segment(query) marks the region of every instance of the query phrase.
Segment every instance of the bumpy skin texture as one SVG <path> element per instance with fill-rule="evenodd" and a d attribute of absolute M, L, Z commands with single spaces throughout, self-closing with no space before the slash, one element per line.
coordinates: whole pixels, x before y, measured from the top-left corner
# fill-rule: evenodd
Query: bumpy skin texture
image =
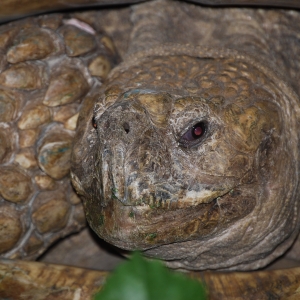
<path fill-rule="evenodd" d="M 131 17 L 134 24 L 126 60 L 111 72 L 105 86 L 95 93 L 95 98 L 85 102 L 80 118 L 73 151 L 72 178 L 74 186 L 83 199 L 88 222 L 101 238 L 123 249 L 142 249 L 147 256 L 163 258 L 169 266 L 178 268 L 243 270 L 263 267 L 291 246 L 299 231 L 298 139 L 297 124 L 299 109 L 298 95 L 288 83 L 299 89 L 293 75 L 298 70 L 296 34 L 288 19 L 299 20 L 298 12 L 243 10 L 214 10 L 166 1 L 157 1 L 152 3 L 136 6 Z M 286 40 L 290 46 L 282 46 L 275 37 L 285 36 L 287 31 L 291 34 Z M 193 135 L 193 127 L 200 123 L 203 133 L 198 139 Z M 290 47 L 289 56 L 281 52 L 280 47 Z M 198 47 L 184 44 L 197 41 Z"/>
<path fill-rule="evenodd" d="M 49 245 L 58 239 L 85 226 L 85 218 L 81 202 L 71 186 L 69 175 L 71 149 L 79 111 L 83 97 L 87 95 L 91 86 L 99 84 L 117 58 L 113 48 L 105 47 L 113 44 L 107 36 L 85 30 L 87 25 L 69 17 L 64 18 L 62 14 L 34 18 L 5 25 L 0 28 L 0 59 L 1 63 L 0 78 L 0 254 L 5 257 L 16 258 L 34 258 L 41 254 Z"/>

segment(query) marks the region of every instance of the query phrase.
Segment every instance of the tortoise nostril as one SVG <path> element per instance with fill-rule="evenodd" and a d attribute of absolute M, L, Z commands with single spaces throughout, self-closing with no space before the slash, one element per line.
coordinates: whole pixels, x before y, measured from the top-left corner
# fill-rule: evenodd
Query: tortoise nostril
<path fill-rule="evenodd" d="M 126 133 L 128 134 L 130 130 L 130 127 L 128 123 L 126 122 L 124 122 L 123 125 L 123 127 Z"/>

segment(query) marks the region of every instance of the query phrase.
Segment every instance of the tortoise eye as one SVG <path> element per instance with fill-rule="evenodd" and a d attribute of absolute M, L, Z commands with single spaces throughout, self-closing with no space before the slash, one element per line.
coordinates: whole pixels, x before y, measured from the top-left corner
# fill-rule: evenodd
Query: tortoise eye
<path fill-rule="evenodd" d="M 207 127 L 206 122 L 202 121 L 197 123 L 187 130 L 182 136 L 179 141 L 183 146 L 188 147 L 196 145 L 202 140 L 207 130 Z"/>
<path fill-rule="evenodd" d="M 97 124 L 94 116 L 92 119 L 92 126 L 95 128 L 97 128 Z"/>

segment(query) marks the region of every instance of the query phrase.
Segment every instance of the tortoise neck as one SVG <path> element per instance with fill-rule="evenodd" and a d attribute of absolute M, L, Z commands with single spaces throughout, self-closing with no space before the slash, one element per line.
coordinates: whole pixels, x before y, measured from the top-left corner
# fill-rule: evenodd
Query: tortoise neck
<path fill-rule="evenodd" d="M 213 49 L 233 49 L 239 52 L 247 53 L 256 58 L 258 62 L 273 65 L 278 72 L 282 74 L 300 96 L 299 75 L 300 70 L 298 33 L 300 29 L 300 12 L 290 10 L 235 8 L 211 8 L 193 4 L 166 0 L 159 0 L 133 6 L 131 17 L 133 28 L 127 54 L 132 57 L 135 53 L 148 50 L 164 44 L 188 45 L 206 47 Z"/>

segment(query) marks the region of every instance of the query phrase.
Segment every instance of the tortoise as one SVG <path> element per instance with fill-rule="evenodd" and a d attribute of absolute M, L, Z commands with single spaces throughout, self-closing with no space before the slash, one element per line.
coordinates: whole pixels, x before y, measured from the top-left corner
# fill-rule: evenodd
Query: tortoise
<path fill-rule="evenodd" d="M 192 270 L 216 269 L 221 270 L 250 270 L 263 267 L 284 253 L 293 245 L 291 256 L 297 257 L 297 238 L 299 234 L 299 135 L 297 129 L 299 117 L 299 40 L 300 15 L 298 11 L 287 9 L 227 8 L 211 8 L 195 4 L 164 0 L 157 0 L 119 9 L 77 13 L 40 15 L 4 24 L 0 30 L 0 216 L 0 252 L 3 257 L 35 259 L 54 241 L 82 228 L 86 224 L 80 197 L 88 223 L 101 238 L 123 250 L 142 250 L 146 256 L 163 259 L 168 267 Z M 298 5 L 292 0 L 289 5 Z"/>

